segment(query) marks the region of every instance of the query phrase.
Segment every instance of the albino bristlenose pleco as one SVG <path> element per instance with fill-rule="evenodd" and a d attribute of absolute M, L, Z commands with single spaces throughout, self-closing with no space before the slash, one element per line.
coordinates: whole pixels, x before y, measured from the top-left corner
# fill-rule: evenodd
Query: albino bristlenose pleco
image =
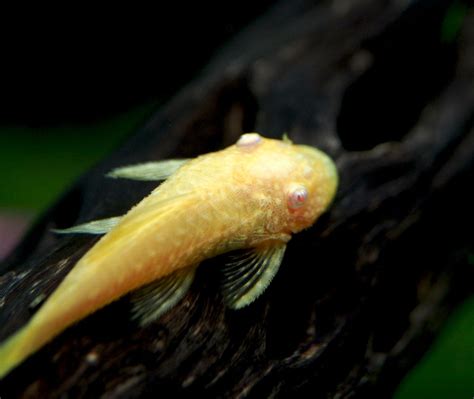
<path fill-rule="evenodd" d="M 77 263 L 27 324 L 0 345 L 0 379 L 24 360 L 72 324 L 132 291 L 133 315 L 143 325 L 155 320 L 182 299 L 191 285 L 197 266 L 205 259 L 233 250 L 247 249 L 242 256 L 223 266 L 222 295 L 229 308 L 238 309 L 249 304 L 263 293 L 278 270 L 291 235 L 311 226 L 326 209 L 334 198 L 338 182 L 338 175 L 333 161 L 324 153 L 313 147 L 293 144 L 286 136 L 283 140 L 267 139 L 255 133 L 241 135 L 237 143 L 223 150 L 190 159 L 160 161 L 118 168 L 110 173 L 108 177 L 144 180 L 166 180 L 123 216 L 90 222 L 57 232 L 72 234 L 78 233 L 105 234 Z"/>

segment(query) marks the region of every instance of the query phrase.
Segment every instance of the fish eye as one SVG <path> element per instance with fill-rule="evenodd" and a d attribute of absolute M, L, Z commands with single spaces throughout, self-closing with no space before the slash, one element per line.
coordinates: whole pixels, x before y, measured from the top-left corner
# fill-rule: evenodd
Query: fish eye
<path fill-rule="evenodd" d="M 288 194 L 288 207 L 291 209 L 296 209 L 302 207 L 305 203 L 307 199 L 308 195 L 307 188 L 301 185 L 296 185 L 292 187 L 291 187 Z"/>

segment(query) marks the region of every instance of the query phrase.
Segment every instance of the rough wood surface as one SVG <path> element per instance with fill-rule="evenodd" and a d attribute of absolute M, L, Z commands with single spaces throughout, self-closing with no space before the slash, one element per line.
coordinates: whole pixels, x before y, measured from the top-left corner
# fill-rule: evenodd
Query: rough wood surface
<path fill-rule="evenodd" d="M 364 1 L 297 1 L 279 3 L 227 45 L 195 80 L 155 114 L 122 148 L 87 174 L 43 216 L 0 270 L 0 339 L 4 339 L 26 321 L 77 260 L 97 240 L 90 237 L 55 237 L 49 229 L 122 213 L 153 188 L 149 183 L 108 180 L 102 175 L 115 166 L 154 159 L 194 156 L 232 144 L 241 132 L 252 131 L 279 138 L 286 131 L 294 141 L 321 147 L 336 159 L 342 182 L 333 208 L 313 228 L 293 237 L 280 271 L 266 293 L 256 303 L 240 311 L 226 311 L 219 293 L 217 269 L 223 260 L 218 258 L 204 262 L 187 298 L 157 322 L 142 329 L 129 320 L 130 303 L 126 297 L 73 326 L 11 373 L 0 385 L 1 399 L 17 397 L 107 397 L 276 397 L 386 397 L 424 352 L 451 308 L 472 291 L 474 242 L 472 236 L 474 195 L 471 187 L 474 176 L 474 14 L 468 8 L 457 40 L 441 38 L 443 22 L 455 2 L 429 0 L 416 2 L 368 0 Z"/>

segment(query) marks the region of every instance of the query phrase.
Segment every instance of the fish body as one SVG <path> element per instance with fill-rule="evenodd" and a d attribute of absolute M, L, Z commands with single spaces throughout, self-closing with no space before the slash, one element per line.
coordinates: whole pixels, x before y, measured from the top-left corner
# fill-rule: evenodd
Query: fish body
<path fill-rule="evenodd" d="M 0 378 L 69 326 L 127 293 L 137 290 L 135 308 L 137 318 L 145 324 L 157 318 L 182 298 L 191 284 L 195 268 L 205 259 L 237 249 L 249 249 L 249 255 L 228 265 L 224 271 L 223 294 L 228 305 L 233 308 L 239 308 L 247 305 L 263 292 L 281 263 L 286 245 L 292 234 L 310 226 L 325 210 L 333 199 L 337 185 L 337 172 L 330 158 L 315 148 L 293 144 L 288 140 L 266 139 L 255 133 L 242 135 L 237 143 L 223 150 L 181 162 L 168 161 L 147 165 L 158 179 L 170 177 L 122 217 L 114 219 L 112 224 L 97 222 L 107 232 L 78 262 L 28 323 L 0 346 Z M 132 178 L 144 177 L 144 165 L 130 168 Z"/>

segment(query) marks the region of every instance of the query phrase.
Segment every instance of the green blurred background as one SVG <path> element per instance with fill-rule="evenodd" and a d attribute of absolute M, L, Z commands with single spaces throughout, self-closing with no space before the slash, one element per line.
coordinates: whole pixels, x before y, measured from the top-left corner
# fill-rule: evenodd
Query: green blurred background
<path fill-rule="evenodd" d="M 79 125 L 69 125 L 65 124 L 38 128 L 12 125 L 0 127 L 0 176 L 3 188 L 0 192 L 0 207 L 7 207 L 22 210 L 36 214 L 45 209 L 72 181 L 96 162 L 109 153 L 142 122 L 154 105 L 150 102 L 134 108 L 128 112 L 91 123 Z"/>
<path fill-rule="evenodd" d="M 155 103 L 149 102 L 134 108 L 127 112 L 115 115 L 90 123 L 78 125 L 66 125 L 37 128 L 14 126 L 0 126 L 0 179 L 2 183 L 0 193 L 0 211 L 9 209 L 34 217 L 44 210 L 83 172 L 118 146 L 146 117 L 153 109 Z M 399 399 L 418 398 L 472 398 L 474 394 L 474 297 L 459 307 L 453 314 L 432 347 L 419 364 L 404 380 L 395 397 Z"/>

